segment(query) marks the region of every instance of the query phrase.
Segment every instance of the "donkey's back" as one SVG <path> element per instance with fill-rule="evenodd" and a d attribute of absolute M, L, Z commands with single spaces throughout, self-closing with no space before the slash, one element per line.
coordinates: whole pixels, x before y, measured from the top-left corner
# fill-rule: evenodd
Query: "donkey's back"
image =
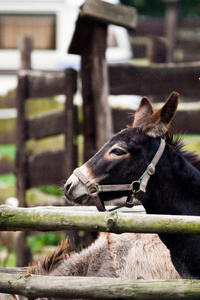
<path fill-rule="evenodd" d="M 169 251 L 159 238 L 157 234 L 146 234 L 124 233 L 119 235 L 112 233 L 100 233 L 100 234 L 97 240 L 87 248 L 79 252 L 67 253 L 70 245 L 67 240 L 59 246 L 57 248 L 52 254 L 48 255 L 41 261 L 32 266 L 30 266 L 28 272 L 34 274 L 52 276 L 75 276 L 98 277 L 113 277 L 132 279 L 142 278 L 147 279 L 179 279 L 180 277 L 176 271 L 171 261 Z M 41 299 L 47 299 L 49 298 L 39 298 Z M 66 299 L 68 299 L 66 294 Z"/>
<path fill-rule="evenodd" d="M 131 279 L 143 278 L 146 279 L 179 279 L 180 277 L 176 271 L 171 261 L 169 251 L 166 247 L 160 240 L 157 234 L 144 234 L 124 233 L 119 235 L 111 233 L 101 233 L 96 241 L 86 249 L 84 249 L 79 253 L 64 254 L 64 253 L 68 246 L 67 242 L 60 246 L 52 255 L 48 256 L 43 261 L 29 268 L 29 273 L 57 276 L 76 276 L 99 277 L 115 277 Z"/>

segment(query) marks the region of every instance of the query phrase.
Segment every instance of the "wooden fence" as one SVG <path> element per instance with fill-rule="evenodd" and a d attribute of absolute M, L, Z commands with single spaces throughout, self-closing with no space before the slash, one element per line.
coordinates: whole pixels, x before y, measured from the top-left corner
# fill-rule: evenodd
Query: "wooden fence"
<path fill-rule="evenodd" d="M 166 62 L 177 61 L 175 62 L 186 61 L 190 62 L 193 61 L 199 61 L 200 59 L 199 50 L 198 52 L 200 42 L 198 34 L 193 34 L 198 31 L 199 26 L 199 22 L 198 18 L 183 18 L 179 16 L 176 17 L 174 16 L 174 22 L 177 24 L 170 24 L 170 20 L 166 18 L 158 18 L 147 16 L 144 18 L 139 18 L 136 29 L 134 32 L 129 31 L 131 43 L 133 50 L 135 58 L 148 58 L 152 62 Z M 173 1 L 167 1 L 169 5 Z M 175 19 L 178 17 L 178 20 Z M 172 40 L 172 44 L 170 43 Z"/>
<path fill-rule="evenodd" d="M 200 281 L 196 280 L 146 280 L 140 279 L 136 280 L 116 278 L 100 278 L 92 277 L 88 278 L 82 277 L 65 277 L 61 276 L 57 277 L 53 276 L 50 277 L 37 275 L 25 275 L 25 276 L 14 274 L 0 274 L 0 291 L 7 293 L 17 293 L 25 296 L 29 299 L 32 299 L 40 297 L 60 298 L 64 298 L 75 299 L 101 299 L 130 299 L 134 300 L 163 299 L 169 300 L 170 299 L 176 300 L 181 299 L 199 299 L 200 289 Z"/>
<path fill-rule="evenodd" d="M 86 210 L 77 210 L 70 207 L 46 207 L 24 208 L 15 208 L 1 204 L 0 209 L 1 217 L 0 224 L 1 231 L 36 231 L 47 231 L 68 230 L 72 229 L 79 230 L 85 230 L 101 232 L 109 232 L 118 233 L 127 232 L 150 233 L 187 234 L 199 234 L 200 230 L 200 217 L 196 216 L 182 216 L 138 214 L 137 211 L 133 213 L 127 213 L 121 212 L 105 212 L 99 213 L 96 209 L 96 211 L 88 209 Z"/>
<path fill-rule="evenodd" d="M 200 62 L 194 63 L 181 63 L 151 64 L 147 66 L 138 65 L 134 65 L 130 63 L 114 65 L 110 65 L 108 69 L 109 75 L 109 79 L 110 95 L 135 95 L 148 96 L 155 102 L 164 102 L 172 91 L 177 91 L 180 95 L 180 104 L 175 117 L 172 122 L 172 130 L 176 133 L 182 134 L 187 132 L 189 134 L 200 134 L 199 120 L 200 116 L 199 100 L 200 94 L 200 83 L 199 78 Z M 124 110 L 116 109 L 112 109 L 113 118 L 114 132 L 119 131 L 132 121 L 132 119 L 127 117 L 135 111 L 128 109 Z"/>
<path fill-rule="evenodd" d="M 140 207 L 136 207 L 131 213 L 127 213 L 128 209 L 125 209 L 126 212 L 106 212 L 100 213 L 91 207 L 85 208 L 60 208 L 56 207 L 16 208 L 0 205 L 0 226 L 1 230 L 18 230 L 29 231 L 33 230 L 44 231 L 75 229 L 83 229 L 118 233 L 125 232 L 167 233 L 170 234 L 199 234 L 200 230 L 200 217 L 192 216 L 145 215 L 138 212 L 143 212 Z M 200 291 L 200 280 L 135 280 L 116 278 L 96 278 L 92 277 L 88 278 L 80 277 L 61 277 L 34 275 L 29 274 L 23 275 L 21 268 L 9 271 L 6 267 L 5 272 L 1 268 L 0 281 L 0 293 L 14 293 L 26 296 L 30 299 L 41 297 L 64 297 L 88 299 L 146 299 L 198 299 Z"/>
<path fill-rule="evenodd" d="M 154 101 L 164 101 L 167 95 L 174 90 L 180 93 L 182 102 L 187 97 L 191 101 L 198 101 L 200 95 L 199 82 L 199 70 L 200 66 L 199 62 L 174 64 L 173 63 L 157 64 L 153 63 L 147 66 L 128 64 L 112 65 L 107 67 L 105 59 L 107 28 L 108 24 L 115 24 L 126 28 L 133 31 L 135 28 L 137 36 L 137 30 L 142 34 L 143 29 L 136 26 L 137 14 L 133 8 L 122 6 L 114 6 L 108 3 L 96 1 L 87 0 L 81 8 L 79 16 L 77 20 L 75 31 L 68 52 L 81 55 L 81 73 L 84 121 L 81 127 L 77 123 L 77 133 L 83 133 L 85 138 L 84 143 L 84 160 L 89 159 L 98 149 L 105 142 L 111 137 L 112 131 L 116 132 L 125 127 L 128 122 L 127 111 L 113 109 L 111 114 L 107 101 L 108 92 L 112 95 L 142 95 L 151 96 Z M 173 126 L 176 130 L 176 133 L 183 133 L 200 134 L 200 127 L 198 126 L 200 115 L 200 110 L 194 106 L 192 109 L 188 107 L 186 110 L 179 110 L 173 122 Z M 58 94 L 61 88 L 62 81 L 58 78 L 64 76 L 60 73 L 54 74 L 54 79 L 46 90 L 46 81 L 43 82 L 42 87 L 35 79 L 32 86 L 31 73 L 28 76 L 29 85 L 30 89 L 29 93 L 31 97 L 40 97 L 50 94 L 56 86 Z M 37 120 L 28 121 L 26 129 L 30 129 L 30 136 L 26 136 L 25 139 L 30 137 L 35 138 L 35 133 L 33 134 L 33 128 L 43 128 L 43 124 L 49 124 L 50 119 L 53 125 L 46 127 L 50 132 L 56 134 L 59 127 L 58 123 L 53 123 L 56 116 L 46 117 L 42 123 Z M 22 59 L 22 68 L 31 68 L 30 57 L 32 46 L 29 39 L 22 40 L 20 47 Z M 3 160 L 1 163 L 0 173 L 11 172 L 14 168 L 14 163 Z M 167 10 L 174 10 L 178 2 L 174 0 L 169 2 L 167 6 Z M 38 169 L 34 161 L 29 169 L 34 175 Z M 37 130 L 37 134 L 36 138 L 44 137 L 43 130 Z M 62 155 L 58 154 L 54 161 L 62 159 Z M 36 179 L 40 182 L 41 175 L 37 173 Z M 63 123 L 64 117 L 60 116 Z M 172 27 L 171 21 L 169 26 Z M 56 162 L 54 165 L 59 166 Z M 155 26 L 153 31 L 155 34 Z M 148 34 L 152 35 L 152 31 Z M 26 47 L 27 51 L 23 51 Z M 41 133 L 41 137 L 37 135 Z M 60 177 L 63 177 L 60 172 Z M 33 182 L 34 185 L 38 182 Z"/>

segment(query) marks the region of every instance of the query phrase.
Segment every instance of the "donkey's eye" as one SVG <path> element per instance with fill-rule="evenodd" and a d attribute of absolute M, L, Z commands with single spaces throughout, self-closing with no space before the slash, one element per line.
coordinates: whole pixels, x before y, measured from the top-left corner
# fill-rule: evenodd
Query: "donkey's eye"
<path fill-rule="evenodd" d="M 119 148 L 115 148 L 111 150 L 109 154 L 113 154 L 119 156 L 126 154 L 126 152 Z"/>

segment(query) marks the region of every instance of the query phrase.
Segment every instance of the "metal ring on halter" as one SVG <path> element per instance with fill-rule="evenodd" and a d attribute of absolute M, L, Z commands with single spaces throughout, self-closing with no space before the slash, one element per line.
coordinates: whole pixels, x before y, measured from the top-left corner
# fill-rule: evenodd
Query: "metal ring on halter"
<path fill-rule="evenodd" d="M 134 181 L 131 183 L 131 184 L 133 188 L 133 194 L 138 193 L 140 190 L 140 181 L 136 181 L 138 180 Z M 138 185 L 136 188 L 133 186 L 137 184 Z"/>
<path fill-rule="evenodd" d="M 140 190 L 140 182 L 138 181 L 134 181 L 131 183 L 132 187 L 132 194 L 128 196 L 126 201 L 124 205 L 125 207 L 132 208 L 134 205 L 133 201 L 135 197 L 134 197 L 136 193 L 138 193 Z M 138 185 L 136 188 L 136 184 Z"/>
<path fill-rule="evenodd" d="M 91 183 L 91 185 L 87 187 L 87 192 L 88 190 L 89 195 L 92 195 L 96 193 L 98 194 L 99 192 L 99 185 L 95 183 Z"/>

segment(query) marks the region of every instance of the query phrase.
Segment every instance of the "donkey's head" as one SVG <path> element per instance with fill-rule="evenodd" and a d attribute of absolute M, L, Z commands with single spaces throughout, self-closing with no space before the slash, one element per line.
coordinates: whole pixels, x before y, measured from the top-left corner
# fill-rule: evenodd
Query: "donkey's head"
<path fill-rule="evenodd" d="M 69 200 L 75 203 L 84 204 L 88 203 L 93 193 L 97 193 L 102 202 L 129 195 L 133 192 L 132 189 L 141 190 L 139 186 L 126 189 L 114 188 L 109 189 L 108 186 L 123 185 L 127 186 L 134 182 L 139 185 L 139 180 L 144 173 L 154 173 L 154 170 L 147 170 L 153 159 L 159 160 L 164 149 L 160 150 L 161 138 L 168 130 L 171 121 L 177 109 L 179 95 L 174 91 L 167 100 L 162 108 L 155 113 L 152 106 L 146 96 L 142 99 L 139 107 L 135 114 L 134 120 L 132 125 L 118 133 L 108 142 L 89 160 L 70 176 L 64 187 L 66 196 Z M 103 193 L 104 189 L 109 192 Z M 102 185 L 104 187 L 99 190 Z"/>

